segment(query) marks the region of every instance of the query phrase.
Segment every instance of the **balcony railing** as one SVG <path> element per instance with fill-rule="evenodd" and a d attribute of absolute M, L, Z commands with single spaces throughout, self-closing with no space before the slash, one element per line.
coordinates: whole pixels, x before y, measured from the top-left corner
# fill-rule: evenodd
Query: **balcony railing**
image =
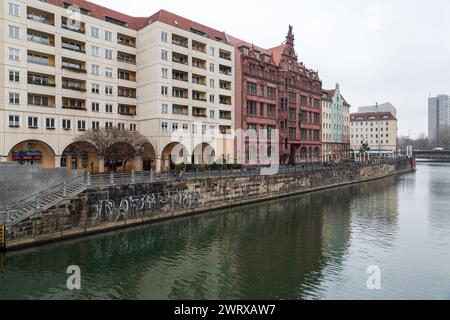
<path fill-rule="evenodd" d="M 78 110 L 85 111 L 87 110 L 86 107 L 82 106 L 70 105 L 63 105 L 62 107 L 63 109 Z"/>
<path fill-rule="evenodd" d="M 47 82 L 38 80 L 34 80 L 28 79 L 28 84 L 42 86 L 52 87 L 56 87 L 56 84 L 54 83 Z"/>
<path fill-rule="evenodd" d="M 83 34 L 85 34 L 85 32 L 84 28 L 76 24 L 72 24 L 62 23 L 61 27 L 64 29 L 72 31 Z"/>
<path fill-rule="evenodd" d="M 86 51 L 79 46 L 72 44 L 63 42 L 62 44 L 62 48 L 73 51 L 82 53 L 86 53 Z"/>
<path fill-rule="evenodd" d="M 41 23 L 45 24 L 50 25 L 50 20 L 46 17 L 41 16 L 33 14 L 34 13 L 30 13 L 28 14 L 27 15 L 27 19 L 30 20 L 40 23 Z"/>
<path fill-rule="evenodd" d="M 65 69 L 73 72 L 80 73 L 87 73 L 87 70 L 82 68 L 80 68 L 73 66 L 66 65 L 62 65 L 62 69 Z"/>

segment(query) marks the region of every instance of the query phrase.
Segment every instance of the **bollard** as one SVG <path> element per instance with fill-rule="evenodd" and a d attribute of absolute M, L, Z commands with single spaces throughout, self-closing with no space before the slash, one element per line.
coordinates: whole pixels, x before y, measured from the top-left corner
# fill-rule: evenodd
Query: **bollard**
<path fill-rule="evenodd" d="M 114 184 L 114 174 L 112 171 L 110 174 L 110 184 Z"/>
<path fill-rule="evenodd" d="M 9 224 L 10 222 L 10 217 L 11 219 L 10 212 L 10 208 L 8 205 L 6 208 L 6 224 Z"/>
<path fill-rule="evenodd" d="M 63 183 L 63 197 L 67 197 L 68 196 L 67 193 L 67 185 L 65 180 Z"/>
<path fill-rule="evenodd" d="M 90 187 L 91 185 L 91 176 L 89 172 L 87 174 L 87 182 L 86 183 L 87 187 Z"/>
<path fill-rule="evenodd" d="M 150 173 L 150 181 L 153 181 L 153 171 L 151 168 Z"/>
<path fill-rule="evenodd" d="M 40 195 L 39 193 L 36 197 L 36 209 L 40 210 L 39 209 L 41 208 L 40 201 Z"/>
<path fill-rule="evenodd" d="M 132 170 L 131 177 L 131 182 L 134 183 L 135 181 L 135 172 L 136 171 Z"/>

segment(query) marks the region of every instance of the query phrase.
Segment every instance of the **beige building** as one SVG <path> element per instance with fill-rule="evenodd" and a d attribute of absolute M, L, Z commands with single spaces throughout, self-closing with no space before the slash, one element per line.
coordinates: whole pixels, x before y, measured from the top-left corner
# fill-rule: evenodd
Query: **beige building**
<path fill-rule="evenodd" d="M 143 147 L 144 153 L 135 156 L 127 170 L 160 169 L 167 168 L 172 148 L 178 141 L 183 144 L 183 162 L 190 163 L 199 149 L 211 153 L 206 161 L 233 157 L 233 146 L 225 134 L 233 129 L 234 84 L 232 74 L 234 53 L 225 34 L 163 11 L 148 18 L 134 18 L 85 1 L 35 0 L 2 0 L 0 4 L 0 39 L 2 46 L 0 57 L 0 128 L 0 155 L 2 161 L 10 160 L 26 164 L 40 164 L 48 168 L 64 166 L 70 169 L 104 171 L 104 159 L 76 140 L 85 130 L 101 128 L 118 128 L 122 130 L 140 131 L 150 141 Z"/>
<path fill-rule="evenodd" d="M 397 151 L 397 138 L 398 126 L 395 109 L 391 104 L 389 109 L 386 109 L 387 105 L 385 103 L 383 108 L 377 109 L 377 106 L 360 108 L 360 112 L 351 114 L 350 118 L 351 126 L 351 148 L 355 151 L 360 151 L 363 144 L 367 144 L 370 149 L 369 153 L 376 155 L 380 154 L 385 155 L 394 155 Z"/>
<path fill-rule="evenodd" d="M 337 161 L 347 159 L 350 153 L 350 105 L 341 94 L 340 88 L 339 84 L 336 84 L 336 88 L 332 90 L 323 90 L 322 101 L 322 143 L 323 161 Z"/>

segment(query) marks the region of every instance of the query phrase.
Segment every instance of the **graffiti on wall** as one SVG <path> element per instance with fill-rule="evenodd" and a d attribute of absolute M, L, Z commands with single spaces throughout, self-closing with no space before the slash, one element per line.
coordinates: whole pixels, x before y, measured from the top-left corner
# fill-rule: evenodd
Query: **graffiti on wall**
<path fill-rule="evenodd" d="M 139 215 L 155 215 L 176 210 L 189 209 L 194 209 L 205 203 L 207 199 L 199 192 L 169 191 L 164 193 L 153 193 L 127 196 L 115 201 L 111 199 L 99 200 L 96 204 L 91 207 L 91 212 L 92 216 L 95 221 L 106 221 L 104 220 L 115 221 L 136 217 Z"/>

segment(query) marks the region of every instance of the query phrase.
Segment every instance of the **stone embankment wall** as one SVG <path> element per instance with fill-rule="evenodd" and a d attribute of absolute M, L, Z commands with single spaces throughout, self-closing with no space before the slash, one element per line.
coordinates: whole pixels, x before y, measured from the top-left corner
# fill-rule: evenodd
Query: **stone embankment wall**
<path fill-rule="evenodd" d="M 366 181 L 415 170 L 415 161 L 406 159 L 395 163 L 343 168 L 324 168 L 312 171 L 302 170 L 271 176 L 252 176 L 192 179 L 183 179 L 116 186 L 89 190 L 72 199 L 68 199 L 58 205 L 11 228 L 8 232 L 8 248 L 13 249 L 91 234 L 194 214 L 202 212 L 309 192 Z"/>

